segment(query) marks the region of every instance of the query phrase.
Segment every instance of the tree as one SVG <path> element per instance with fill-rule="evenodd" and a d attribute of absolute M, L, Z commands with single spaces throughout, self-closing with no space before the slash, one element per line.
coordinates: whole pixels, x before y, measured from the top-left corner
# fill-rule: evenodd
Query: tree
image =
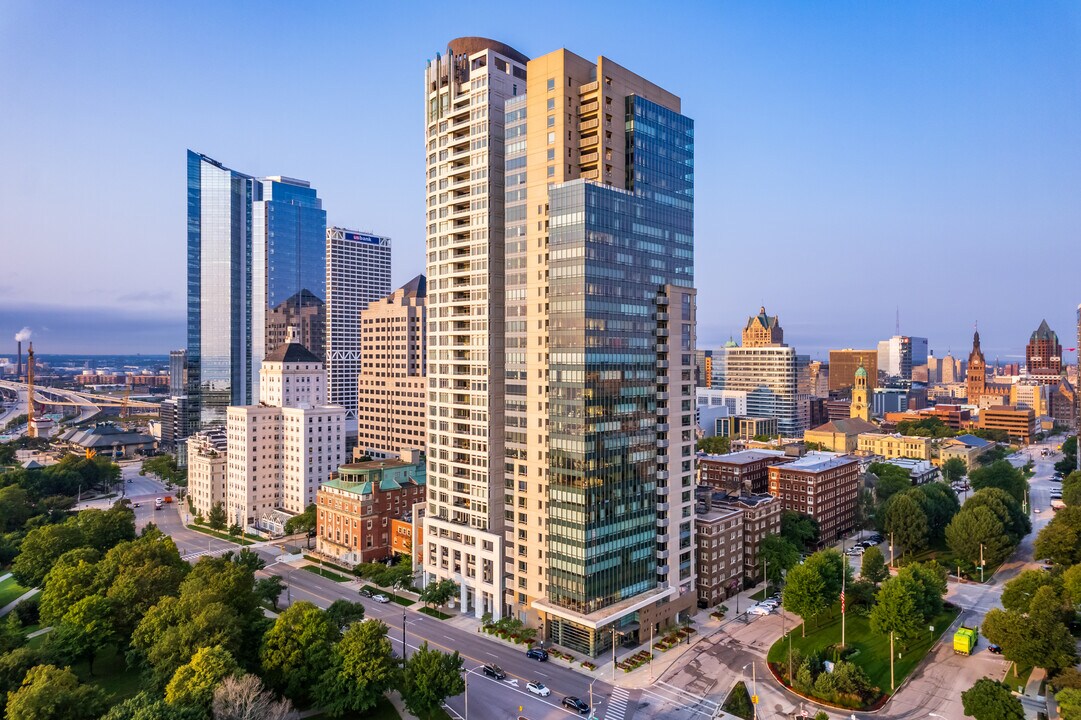
<path fill-rule="evenodd" d="M 465 689 L 464 680 L 461 674 L 463 662 L 458 652 L 448 654 L 429 649 L 427 641 L 409 657 L 405 665 L 401 692 L 403 700 L 408 710 L 416 715 L 422 720 L 429 720 L 439 711 L 446 698 L 462 693 Z"/>
<path fill-rule="evenodd" d="M 89 509 L 80 511 L 75 517 L 74 521 L 82 531 L 83 544 L 103 552 L 108 550 L 121 542 L 134 540 L 136 536 L 134 511 L 127 508 L 116 508 L 107 510 Z"/>
<path fill-rule="evenodd" d="M 12 572 L 19 584 L 25 587 L 41 587 L 47 574 L 58 558 L 67 552 L 82 546 L 84 542 L 83 534 L 80 528 L 73 524 L 66 522 L 58 525 L 49 525 L 35 529 L 28 533 L 22 542 L 19 553 L 12 567 Z"/>
<path fill-rule="evenodd" d="M 260 659 L 266 681 L 298 704 L 307 705 L 313 698 L 318 682 L 333 666 L 333 647 L 341 635 L 325 612 L 309 602 L 301 601 L 293 604 L 280 614 L 264 638 Z"/>
<path fill-rule="evenodd" d="M 243 530 L 239 524 L 233 522 L 228 529 L 228 533 L 230 536 L 237 537 L 241 536 L 243 534 Z"/>
<path fill-rule="evenodd" d="M 937 540 L 943 539 L 946 526 L 960 509 L 956 494 L 949 486 L 938 482 L 930 482 L 909 491 L 920 504 L 928 521 L 930 539 Z"/>
<path fill-rule="evenodd" d="M 365 610 L 363 604 L 342 599 L 337 599 L 326 610 L 327 615 L 331 621 L 340 631 L 344 632 L 346 628 L 354 623 L 362 621 L 365 615 Z"/>
<path fill-rule="evenodd" d="M 1077 528 L 1066 522 L 1060 521 L 1061 514 L 1057 516 L 1040 531 L 1034 543 L 1034 550 L 1036 558 L 1044 558 L 1049 560 L 1053 563 L 1065 566 L 1072 566 L 1081 562 L 1081 536 Z M 1074 508 L 1063 508 L 1059 513 L 1063 513 Z"/>
<path fill-rule="evenodd" d="M 39 651 L 31 648 L 22 647 L 0 651 L 0 717 L 4 717 L 8 693 L 17 690 L 29 670 L 43 662 Z"/>
<path fill-rule="evenodd" d="M 972 488 L 977 491 L 986 488 L 995 487 L 1003 490 L 1019 503 L 1024 500 L 1028 485 L 1024 478 L 1023 473 L 1006 460 L 998 460 L 985 467 L 972 471 L 969 475 L 969 480 Z"/>
<path fill-rule="evenodd" d="M 375 620 L 351 624 L 334 650 L 332 669 L 322 678 L 317 695 L 319 704 L 333 717 L 349 711 L 362 714 L 374 707 L 387 691 L 397 686 L 400 680 L 399 664 L 387 635 L 387 625 Z"/>
<path fill-rule="evenodd" d="M 59 625 L 54 629 L 51 639 L 51 645 L 59 650 L 64 657 L 76 661 L 86 659 L 89 664 L 89 671 L 93 676 L 93 660 L 100 650 L 116 641 L 117 637 L 113 622 L 110 602 L 100 595 L 90 595 L 70 606 Z"/>
<path fill-rule="evenodd" d="M 805 636 L 805 626 L 808 621 L 822 612 L 827 603 L 826 588 L 822 576 L 805 562 L 792 568 L 787 574 L 786 583 L 782 596 L 782 603 L 785 609 L 801 617 L 804 621 L 801 627 L 801 636 Z"/>
<path fill-rule="evenodd" d="M 297 715 L 289 701 L 284 699 L 279 700 L 270 692 L 265 689 L 260 679 L 255 674 L 246 674 L 239 677 L 227 676 L 214 691 L 212 705 L 212 714 L 215 720 L 295 720 Z"/>
<path fill-rule="evenodd" d="M 1002 524 L 994 513 L 987 507 L 976 506 L 971 508 L 967 503 L 964 509 L 956 515 L 947 527 L 945 533 L 947 544 L 954 553 L 974 566 L 978 566 L 982 557 L 985 564 L 994 566 L 1006 559 L 1012 551 L 1013 546 Z"/>
<path fill-rule="evenodd" d="M 1024 708 L 1019 699 L 1015 698 L 1005 684 L 986 678 L 981 678 L 969 690 L 963 691 L 961 696 L 965 715 L 980 720 L 1025 720 L 1025 713 Z"/>
<path fill-rule="evenodd" d="M 801 550 L 812 550 L 819 540 L 819 527 L 817 522 L 809 516 L 795 511 L 784 510 L 781 517 L 781 536 L 788 540 L 792 545 Z"/>
<path fill-rule="evenodd" d="M 200 648 L 193 656 L 189 662 L 178 669 L 166 687 L 165 698 L 168 703 L 173 705 L 192 706 L 208 709 L 213 699 L 214 690 L 225 678 L 239 674 L 240 669 L 232 655 L 220 646 Z"/>
<path fill-rule="evenodd" d="M 917 609 L 920 613 L 925 623 L 929 622 L 943 611 L 943 598 L 947 591 L 947 570 L 935 561 L 923 563 L 913 563 L 904 567 L 898 572 L 897 577 L 913 596 Z"/>
<path fill-rule="evenodd" d="M 97 578 L 97 563 L 101 557 L 97 550 L 89 548 L 76 548 L 59 557 L 44 579 L 44 589 L 40 595 L 40 615 L 45 624 L 50 626 L 58 624 L 71 606 L 77 601 L 94 593 L 94 588 Z"/>
<path fill-rule="evenodd" d="M 206 711 L 202 708 L 169 704 L 157 692 L 143 691 L 113 707 L 101 720 L 206 720 Z"/>
<path fill-rule="evenodd" d="M 1063 720 L 1077 720 L 1081 719 L 1081 690 L 1072 688 L 1068 688 L 1060 691 L 1056 694 L 1055 699 L 1059 707 L 1059 711 Z"/>
<path fill-rule="evenodd" d="M 1052 587 L 1046 586 L 1038 589 L 1030 604 L 1028 614 L 1016 611 L 993 609 L 986 614 L 981 629 L 988 639 L 1002 647 L 1004 658 L 1023 665 L 1042 667 L 1052 671 L 1073 665 L 1076 658 L 1074 641 L 1063 621 L 1064 606 Z"/>
<path fill-rule="evenodd" d="M 112 601 L 115 627 L 119 636 L 126 642 L 142 618 L 161 598 L 177 595 L 182 581 L 191 566 L 181 558 L 174 542 L 155 528 L 148 527 L 138 539 L 128 542 L 122 542 L 108 551 L 96 567 L 97 575 L 95 588 Z"/>
<path fill-rule="evenodd" d="M 19 688 L 8 695 L 6 720 L 92 720 L 99 717 L 104 711 L 106 706 L 104 695 L 96 686 L 82 684 L 70 669 L 60 669 L 52 665 L 38 665 L 27 672 Z"/>
<path fill-rule="evenodd" d="M 906 492 L 891 498 L 887 507 L 884 520 L 884 530 L 891 534 L 893 542 L 902 546 L 903 552 L 918 552 L 926 548 L 929 534 L 928 519 L 919 503 Z"/>
<path fill-rule="evenodd" d="M 220 531 L 227 527 L 228 517 L 222 502 L 213 504 L 208 514 L 208 526 L 213 530 Z"/>
<path fill-rule="evenodd" d="M 420 593 L 418 598 L 428 606 L 434 605 L 440 606 L 446 603 L 459 593 L 459 586 L 452 580 L 447 579 L 430 582 Z"/>
<path fill-rule="evenodd" d="M 1017 501 L 1005 491 L 999 488 L 986 488 L 973 494 L 965 503 L 965 508 L 971 508 L 983 506 L 987 507 L 993 511 L 1003 524 L 1012 544 L 1016 545 L 1021 539 L 1031 531 L 1031 522 L 1028 516 Z"/>
<path fill-rule="evenodd" d="M 1063 588 L 1066 596 L 1074 606 L 1081 605 L 1081 565 L 1075 565 L 1068 568 L 1062 575 Z M 1046 573 L 1039 572 L 1041 575 Z"/>
<path fill-rule="evenodd" d="M 965 476 L 968 470 L 966 463 L 962 459 L 954 457 L 949 459 L 943 464 L 941 469 L 943 477 L 949 483 L 955 482 Z"/>
<path fill-rule="evenodd" d="M 777 586 L 784 574 L 799 562 L 799 549 L 788 540 L 781 535 L 768 535 L 759 543 L 759 554 L 764 561 L 768 581 Z"/>
<path fill-rule="evenodd" d="M 863 555 L 860 574 L 865 579 L 876 585 L 886 579 L 890 574 L 885 562 L 884 556 L 881 550 L 876 546 L 866 549 Z"/>
<path fill-rule="evenodd" d="M 730 450 L 730 439 L 725 436 L 714 436 L 702 438 L 696 442 L 696 450 L 713 455 L 727 454 Z"/>
<path fill-rule="evenodd" d="M 306 547 L 310 548 L 310 540 L 317 527 L 317 509 L 315 504 L 309 504 L 303 512 L 290 518 L 285 524 L 284 529 L 287 534 L 302 532 L 306 534 Z"/>
<path fill-rule="evenodd" d="M 1028 613 L 1033 598 L 1040 587 L 1051 586 L 1061 592 L 1064 585 L 1064 577 L 1059 576 L 1039 570 L 1028 570 L 1006 583 L 1001 594 L 1001 602 L 1005 609 L 1024 613 Z"/>
<path fill-rule="evenodd" d="M 0 532 L 8 532 L 20 529 L 33 513 L 34 508 L 30 501 L 27 491 L 23 488 L 15 485 L 0 488 Z"/>
<path fill-rule="evenodd" d="M 270 604 L 275 611 L 277 611 L 280 596 L 285 589 L 285 584 L 281 577 L 277 575 L 271 575 L 270 577 L 257 579 L 255 583 L 254 588 L 254 593 L 262 601 Z M 339 600 L 334 602 L 347 602 Z"/>
<path fill-rule="evenodd" d="M 819 574 L 823 581 L 825 605 L 828 608 L 838 601 L 842 586 L 842 573 L 845 577 L 845 582 L 852 583 L 852 570 L 840 553 L 833 549 L 826 549 L 813 554 L 805 561 L 804 566 Z"/>
<path fill-rule="evenodd" d="M 1081 471 L 1074 471 L 1069 474 L 1062 483 L 1062 500 L 1068 506 L 1077 506 L 1081 505 Z"/>
<path fill-rule="evenodd" d="M 887 463 L 872 463 L 867 470 L 876 476 L 875 493 L 879 508 L 884 509 L 892 497 L 897 494 L 906 491 L 912 487 L 911 478 L 906 470 L 897 466 Z"/>
<path fill-rule="evenodd" d="M 915 637 L 922 631 L 924 619 L 919 609 L 912 584 L 897 576 L 884 581 L 876 597 L 876 602 L 869 616 L 870 626 L 873 631 L 885 635 L 892 633 L 904 640 L 908 640 Z"/>

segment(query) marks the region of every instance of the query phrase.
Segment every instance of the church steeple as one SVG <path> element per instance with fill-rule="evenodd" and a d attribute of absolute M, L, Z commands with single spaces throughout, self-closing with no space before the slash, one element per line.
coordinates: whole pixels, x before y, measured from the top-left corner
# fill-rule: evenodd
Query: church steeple
<path fill-rule="evenodd" d="M 862 419 L 866 421 L 870 420 L 868 396 L 868 375 L 863 363 L 863 359 L 861 356 L 859 360 L 859 365 L 854 375 L 854 384 L 851 397 L 850 408 L 850 417 Z"/>

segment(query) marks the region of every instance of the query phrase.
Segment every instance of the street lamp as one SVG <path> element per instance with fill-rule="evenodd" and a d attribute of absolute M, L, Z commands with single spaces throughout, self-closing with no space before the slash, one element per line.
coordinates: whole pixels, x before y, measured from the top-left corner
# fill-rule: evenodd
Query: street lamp
<path fill-rule="evenodd" d="M 406 641 L 406 626 L 407 614 L 403 609 L 402 632 L 402 653 L 403 663 L 406 658 L 406 650 L 407 646 Z"/>
<path fill-rule="evenodd" d="M 753 713 L 753 720 L 758 720 L 757 709 L 757 704 L 756 675 L 756 667 L 753 661 L 747 664 L 742 667 L 743 676 L 745 677 L 745 671 L 747 666 L 750 665 L 752 669 L 752 690 L 751 697 Z"/>
<path fill-rule="evenodd" d="M 485 665 L 481 665 L 464 672 L 464 682 L 465 686 L 464 693 L 465 697 L 464 720 L 469 720 L 469 713 L 468 709 L 469 705 L 468 698 L 469 675 L 482 669 Z M 403 650 L 403 658 L 404 656 L 404 648 Z"/>

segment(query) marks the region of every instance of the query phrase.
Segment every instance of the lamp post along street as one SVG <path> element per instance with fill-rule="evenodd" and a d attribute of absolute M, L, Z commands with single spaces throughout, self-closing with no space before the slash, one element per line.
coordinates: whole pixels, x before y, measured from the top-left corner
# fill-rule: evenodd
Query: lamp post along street
<path fill-rule="evenodd" d="M 469 720 L 469 698 L 468 694 L 469 682 L 469 675 L 483 668 L 485 666 L 481 665 L 466 671 L 464 675 L 464 720 Z M 404 656 L 404 648 L 403 650 L 403 658 Z"/>
<path fill-rule="evenodd" d="M 890 633 L 890 665 L 891 687 L 891 691 L 895 690 L 894 671 L 894 634 L 892 630 Z"/>
<path fill-rule="evenodd" d="M 403 662 L 406 658 L 407 647 L 406 640 L 406 626 L 407 614 L 403 609 L 402 636 L 402 654 Z"/>

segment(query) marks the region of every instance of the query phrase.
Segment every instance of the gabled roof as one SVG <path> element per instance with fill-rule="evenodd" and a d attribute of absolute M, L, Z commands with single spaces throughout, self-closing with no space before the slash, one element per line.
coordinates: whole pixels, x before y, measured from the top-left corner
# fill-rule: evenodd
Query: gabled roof
<path fill-rule="evenodd" d="M 833 420 L 810 430 L 809 432 L 834 433 L 849 435 L 857 435 L 861 433 L 868 433 L 879 432 L 879 427 L 861 418 L 844 418 Z"/>

